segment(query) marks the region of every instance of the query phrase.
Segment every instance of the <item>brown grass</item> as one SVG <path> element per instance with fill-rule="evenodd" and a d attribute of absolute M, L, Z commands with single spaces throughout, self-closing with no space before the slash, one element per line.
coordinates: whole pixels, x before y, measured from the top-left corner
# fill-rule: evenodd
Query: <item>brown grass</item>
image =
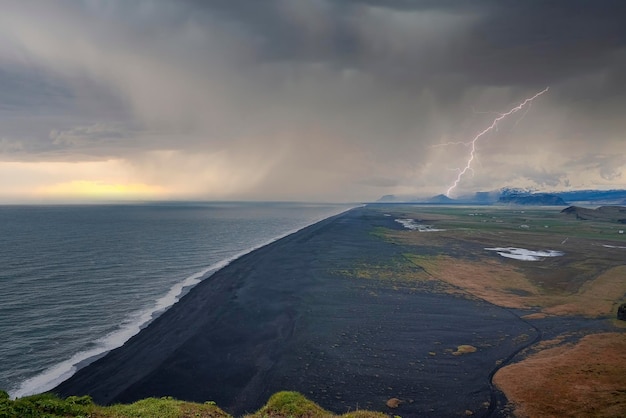
<path fill-rule="evenodd" d="M 478 261 L 472 261 L 450 257 L 446 255 L 426 256 L 408 254 L 404 256 L 413 264 L 422 268 L 433 278 L 457 287 L 470 294 L 499 306 L 518 309 L 540 307 L 542 312 L 533 316 L 538 318 L 544 315 L 579 315 L 589 317 L 601 317 L 614 315 L 618 305 L 626 293 L 626 266 L 614 267 L 591 280 L 586 281 L 575 294 L 562 290 L 546 289 L 538 286 L 512 264 L 501 262 L 484 256 Z M 527 319 L 533 319 L 530 314 Z"/>
<path fill-rule="evenodd" d="M 611 269 L 591 281 L 586 282 L 576 294 L 562 298 L 554 298 L 554 305 L 544 309 L 545 313 L 553 315 L 581 315 L 591 317 L 609 316 L 615 313 L 620 301 L 626 293 L 626 266 L 620 266 Z"/>
<path fill-rule="evenodd" d="M 511 267 L 489 259 L 478 262 L 457 259 L 447 256 L 426 257 L 408 254 L 406 259 L 421 267 L 437 279 L 462 289 L 472 295 L 500 306 L 511 308 L 524 308 L 529 307 L 529 298 L 525 296 L 520 296 L 519 292 L 536 296 L 541 292 L 522 275 Z"/>
<path fill-rule="evenodd" d="M 514 404 L 516 415 L 522 417 L 567 417 L 571 416 L 584 417 L 621 417 L 626 416 L 626 333 L 604 333 L 585 336 L 577 345 L 566 345 L 545 349 L 518 363 L 504 367 L 494 375 L 494 382 Z"/>

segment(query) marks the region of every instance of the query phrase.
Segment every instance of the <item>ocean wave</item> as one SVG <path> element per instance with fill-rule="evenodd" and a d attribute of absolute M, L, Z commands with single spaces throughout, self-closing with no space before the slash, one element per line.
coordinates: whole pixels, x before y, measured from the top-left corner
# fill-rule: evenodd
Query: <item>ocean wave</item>
<path fill-rule="evenodd" d="M 215 263 L 175 284 L 161 297 L 155 300 L 149 308 L 133 313 L 114 331 L 94 341 L 95 347 L 75 353 L 68 359 L 55 364 L 44 371 L 21 382 L 16 389 L 8 392 L 11 398 L 18 398 L 44 392 L 52 389 L 84 367 L 104 356 L 110 351 L 120 347 L 131 338 L 137 334 L 151 322 L 176 303 L 197 284 L 211 276 L 237 259 L 256 250 L 322 221 L 350 210 L 355 207 L 348 207 L 338 211 L 316 218 L 305 224 L 261 243 L 246 249 L 230 257 Z"/>

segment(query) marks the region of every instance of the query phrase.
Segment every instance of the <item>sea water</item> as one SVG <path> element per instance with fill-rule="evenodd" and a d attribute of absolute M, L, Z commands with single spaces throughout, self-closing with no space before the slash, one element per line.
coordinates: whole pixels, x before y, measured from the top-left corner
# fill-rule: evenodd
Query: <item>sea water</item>
<path fill-rule="evenodd" d="M 188 203 L 182 204 L 101 205 L 85 206 L 0 206 L 0 389 L 8 391 L 13 398 L 48 390 L 72 375 L 75 371 L 104 353 L 121 345 L 159 314 L 175 303 L 190 288 L 239 256 L 308 225 L 348 209 L 347 205 L 284 203 Z"/>

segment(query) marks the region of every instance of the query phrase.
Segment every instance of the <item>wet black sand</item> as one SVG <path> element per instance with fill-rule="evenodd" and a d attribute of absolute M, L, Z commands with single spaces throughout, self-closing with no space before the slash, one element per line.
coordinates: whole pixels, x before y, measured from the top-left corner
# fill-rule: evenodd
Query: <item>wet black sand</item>
<path fill-rule="evenodd" d="M 64 396 L 90 394 L 97 403 L 107 404 L 132 401 L 151 396 L 172 396 L 179 399 L 197 401 L 213 400 L 226 411 L 236 415 L 254 411 L 264 404 L 272 393 L 282 390 L 299 391 L 325 408 L 338 413 L 359 409 L 378 410 L 404 416 L 464 416 L 467 409 L 477 416 L 487 416 L 492 398 L 489 376 L 498 363 L 537 337 L 537 330 L 509 311 L 477 300 L 392 285 L 387 281 L 351 279 L 337 272 L 365 262 L 372 263 L 401 254 L 405 248 L 384 241 L 370 233 L 375 226 L 397 226 L 391 218 L 365 206 L 328 219 L 242 257 L 198 285 L 176 304 L 123 346 L 84 368 L 52 391 Z M 478 347 L 478 352 L 456 356 L 451 353 L 461 343 Z M 389 410 L 384 404 L 392 396 L 404 401 L 397 410 Z"/>

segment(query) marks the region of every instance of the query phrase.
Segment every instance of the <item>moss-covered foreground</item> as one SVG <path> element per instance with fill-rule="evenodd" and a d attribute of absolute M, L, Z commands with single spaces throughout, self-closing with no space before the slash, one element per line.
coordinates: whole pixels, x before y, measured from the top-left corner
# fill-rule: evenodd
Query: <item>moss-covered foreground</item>
<path fill-rule="evenodd" d="M 75 417 L 98 418 L 185 418 L 190 417 L 210 418 L 231 417 L 212 402 L 207 402 L 203 404 L 181 401 L 170 398 L 149 398 L 127 405 L 119 404 L 105 407 L 94 404 L 89 396 L 76 397 L 72 396 L 63 400 L 52 394 L 42 394 L 11 400 L 6 392 L 0 390 L 0 418 L 25 418 L 29 417 L 64 418 Z M 247 415 L 246 418 L 263 418 L 302 417 L 306 418 L 333 417 L 338 416 L 323 409 L 297 392 L 279 392 L 272 396 L 266 405 L 254 414 Z M 365 411 L 355 411 L 340 416 L 343 418 L 383 418 L 388 416 L 382 413 Z"/>

